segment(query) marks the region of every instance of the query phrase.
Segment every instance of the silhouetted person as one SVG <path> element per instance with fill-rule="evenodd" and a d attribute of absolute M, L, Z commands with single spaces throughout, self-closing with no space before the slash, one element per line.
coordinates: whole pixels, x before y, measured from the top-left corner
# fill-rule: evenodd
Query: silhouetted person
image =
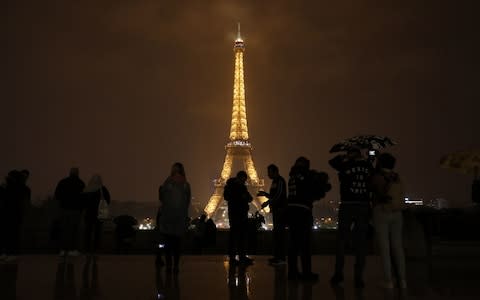
<path fill-rule="evenodd" d="M 384 272 L 385 288 L 392 289 L 394 285 L 392 279 L 392 257 L 396 267 L 398 283 L 400 288 L 406 288 L 406 274 L 405 259 L 402 241 L 403 237 L 402 233 L 403 221 L 402 211 L 405 207 L 404 202 L 403 184 L 399 174 L 394 171 L 396 160 L 390 153 L 382 153 L 378 157 L 375 171 L 370 180 L 371 187 L 373 194 L 373 219 L 375 227 L 375 231 L 380 252 L 381 259 Z"/>
<path fill-rule="evenodd" d="M 354 271 L 355 286 L 362 289 L 364 286 L 363 274 L 366 260 L 367 244 L 367 236 L 370 213 L 370 198 L 367 183 L 371 174 L 372 168 L 371 164 L 363 158 L 359 149 L 350 149 L 346 155 L 338 155 L 329 161 L 329 164 L 338 171 L 340 186 L 340 194 L 341 202 L 339 206 L 336 254 L 335 272 L 330 281 L 332 285 L 338 285 L 342 283 L 344 279 L 344 262 L 346 242 L 353 224 L 353 239 L 356 257 Z"/>
<path fill-rule="evenodd" d="M 164 253 L 164 243 L 162 235 L 159 230 L 160 226 L 159 222 L 161 214 L 162 205 L 161 196 L 162 191 L 162 187 L 161 184 L 158 190 L 158 197 L 159 203 L 156 216 L 156 227 L 157 237 L 155 240 L 155 252 L 156 256 L 155 263 L 157 267 L 161 267 L 165 265 L 165 263 L 162 257 Z"/>
<path fill-rule="evenodd" d="M 114 222 L 116 226 L 115 231 L 116 248 L 119 252 L 126 251 L 130 247 L 131 247 L 135 239 L 136 235 L 136 230 L 134 226 L 138 225 L 137 220 L 133 217 L 129 215 L 121 215 L 114 218 Z"/>
<path fill-rule="evenodd" d="M 310 169 L 310 163 L 308 159 L 304 157 L 299 157 L 290 171 L 288 185 L 288 221 L 290 236 L 288 258 L 288 279 L 293 280 L 299 279 L 309 281 L 318 279 L 318 274 L 312 272 L 311 267 L 311 245 L 313 221 L 312 209 L 315 198 L 312 173 Z M 297 261 L 299 254 L 301 259 L 302 273 L 300 273 L 298 269 Z"/>
<path fill-rule="evenodd" d="M 193 238 L 194 246 L 197 251 L 197 253 L 201 254 L 202 253 L 202 249 L 205 245 L 206 239 L 206 214 L 202 214 L 201 216 L 192 220 L 191 224 L 194 225 Z"/>
<path fill-rule="evenodd" d="M 69 255 L 75 256 L 79 254 L 78 250 L 79 238 L 79 229 L 83 207 L 80 196 L 85 187 L 84 182 L 79 177 L 79 168 L 71 168 L 69 176 L 59 181 L 55 190 L 55 197 L 59 203 L 61 211 L 61 227 L 60 250 L 60 256 Z"/>
<path fill-rule="evenodd" d="M 260 196 L 264 196 L 268 198 L 268 200 L 262 204 L 262 209 L 268 205 L 272 214 L 273 220 L 273 258 L 269 258 L 269 263 L 273 265 L 285 264 L 285 251 L 286 219 L 287 197 L 287 187 L 285 179 L 279 174 L 279 170 L 277 166 L 272 164 L 267 167 L 268 176 L 272 181 L 270 188 L 269 193 L 261 191 L 257 194 Z"/>
<path fill-rule="evenodd" d="M 166 268 L 168 273 L 173 269 L 174 273 L 179 272 L 179 263 L 181 252 L 181 242 L 187 230 L 188 222 L 188 212 L 191 200 L 191 190 L 190 185 L 187 181 L 185 173 L 184 166 L 178 162 L 173 164 L 170 175 L 165 181 L 161 187 L 160 193 L 161 213 L 158 220 L 159 232 L 162 236 L 165 248 Z"/>
<path fill-rule="evenodd" d="M 236 176 L 227 180 L 223 195 L 228 205 L 228 213 L 230 230 L 229 231 L 228 252 L 230 265 L 243 264 L 248 265 L 254 261 L 246 256 L 246 244 L 248 225 L 248 216 L 249 204 L 253 199 L 246 187 L 247 175 L 246 171 L 239 171 Z M 238 253 L 239 260 L 235 259 Z"/>
<path fill-rule="evenodd" d="M 85 218 L 85 236 L 84 243 L 86 254 L 94 255 L 99 247 L 102 230 L 103 220 L 98 219 L 100 201 L 104 199 L 109 206 L 111 202 L 111 197 L 109 191 L 103 184 L 101 176 L 97 174 L 94 174 L 89 181 L 88 185 L 86 186 L 82 195 L 84 201 L 86 205 Z"/>
<path fill-rule="evenodd" d="M 13 170 L 8 173 L 4 187 L 2 192 L 3 196 L 3 204 L 2 215 L 3 225 L 2 223 L 3 233 L 1 238 L 2 242 L 2 260 L 7 261 L 15 261 L 20 251 L 20 238 L 22 226 L 26 208 L 30 200 L 31 194 L 30 190 L 26 185 L 26 176 L 19 171 Z"/>
<path fill-rule="evenodd" d="M 206 246 L 215 246 L 216 244 L 216 240 L 217 230 L 216 226 L 214 222 L 210 217 L 206 222 L 205 225 L 206 229 L 205 234 L 205 242 Z"/>

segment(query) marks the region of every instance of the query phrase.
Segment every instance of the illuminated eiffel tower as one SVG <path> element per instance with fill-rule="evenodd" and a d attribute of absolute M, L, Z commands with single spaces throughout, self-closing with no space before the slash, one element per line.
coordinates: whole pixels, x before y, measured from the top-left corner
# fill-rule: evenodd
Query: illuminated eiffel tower
<path fill-rule="evenodd" d="M 225 207 L 225 203 L 223 197 L 223 192 L 226 182 L 232 175 L 232 166 L 234 162 L 239 161 L 243 163 L 243 169 L 248 173 L 247 187 L 254 198 L 259 190 L 262 190 L 264 186 L 264 180 L 259 178 L 252 159 L 252 146 L 249 141 L 246 112 L 245 93 L 243 59 L 245 49 L 245 45 L 240 33 L 240 24 L 238 24 L 238 33 L 234 45 L 235 62 L 234 77 L 233 102 L 231 126 L 229 140 L 225 147 L 226 153 L 222 171 L 219 178 L 214 180 L 214 184 L 215 190 L 205 208 L 205 212 L 208 217 L 212 217 L 218 221 L 214 216 L 218 208 L 222 206 Z M 267 200 L 265 197 L 256 197 L 253 203 L 258 209 L 262 203 Z"/>

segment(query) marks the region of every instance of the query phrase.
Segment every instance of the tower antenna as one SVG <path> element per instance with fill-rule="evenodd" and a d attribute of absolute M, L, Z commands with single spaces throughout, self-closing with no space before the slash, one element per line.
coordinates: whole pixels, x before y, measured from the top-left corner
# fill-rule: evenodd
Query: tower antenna
<path fill-rule="evenodd" d="M 242 40 L 241 35 L 241 26 L 239 21 L 237 24 L 237 40 Z"/>

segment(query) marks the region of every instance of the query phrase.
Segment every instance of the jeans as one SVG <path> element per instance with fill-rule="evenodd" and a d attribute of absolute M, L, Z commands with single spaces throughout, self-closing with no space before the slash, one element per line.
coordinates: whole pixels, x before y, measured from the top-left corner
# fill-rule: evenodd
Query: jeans
<path fill-rule="evenodd" d="M 355 279 L 362 279 L 364 270 L 366 264 L 367 242 L 367 235 L 370 216 L 370 208 L 368 204 L 356 204 L 342 203 L 339 208 L 336 253 L 335 274 L 343 277 L 345 249 L 347 240 L 351 231 L 355 255 L 355 260 L 354 273 Z M 351 229 L 353 224 L 353 230 Z"/>
<path fill-rule="evenodd" d="M 398 280 L 406 280 L 405 259 L 402 241 L 402 227 L 403 223 L 401 210 L 393 212 L 389 211 L 384 211 L 382 206 L 378 205 L 373 210 L 373 217 L 375 228 L 376 236 L 379 248 L 386 282 L 392 282 L 392 274 L 391 259 L 392 257 L 398 273 Z"/>

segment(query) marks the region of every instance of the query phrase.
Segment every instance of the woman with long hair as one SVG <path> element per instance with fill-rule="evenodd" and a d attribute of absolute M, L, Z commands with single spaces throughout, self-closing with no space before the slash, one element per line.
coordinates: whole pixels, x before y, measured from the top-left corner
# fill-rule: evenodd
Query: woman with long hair
<path fill-rule="evenodd" d="M 393 170 L 397 161 L 390 153 L 382 153 L 377 159 L 376 169 L 371 179 L 371 187 L 374 195 L 373 200 L 373 218 L 377 240 L 379 246 L 380 254 L 384 271 L 385 284 L 385 288 L 392 289 L 394 285 L 392 275 L 392 259 L 395 264 L 397 273 L 398 286 L 403 289 L 407 288 L 406 277 L 405 256 L 403 247 L 402 234 L 403 221 L 402 210 L 405 209 L 404 198 L 404 189 L 403 182 L 399 174 Z"/>
<path fill-rule="evenodd" d="M 89 181 L 84 190 L 84 194 L 86 202 L 85 223 L 85 251 L 89 254 L 94 254 L 99 246 L 103 220 L 98 219 L 100 201 L 105 201 L 110 206 L 111 199 L 109 191 L 103 184 L 102 177 L 98 174 L 94 174 Z"/>
<path fill-rule="evenodd" d="M 187 181 L 184 168 L 181 163 L 177 162 L 172 165 L 170 176 L 165 180 L 160 189 L 160 197 L 161 213 L 158 220 L 159 232 L 165 248 L 165 255 L 167 272 L 173 270 L 176 274 L 179 270 L 179 265 L 181 242 L 182 238 L 187 231 L 188 221 L 188 213 L 191 197 L 191 192 L 190 185 Z"/>

